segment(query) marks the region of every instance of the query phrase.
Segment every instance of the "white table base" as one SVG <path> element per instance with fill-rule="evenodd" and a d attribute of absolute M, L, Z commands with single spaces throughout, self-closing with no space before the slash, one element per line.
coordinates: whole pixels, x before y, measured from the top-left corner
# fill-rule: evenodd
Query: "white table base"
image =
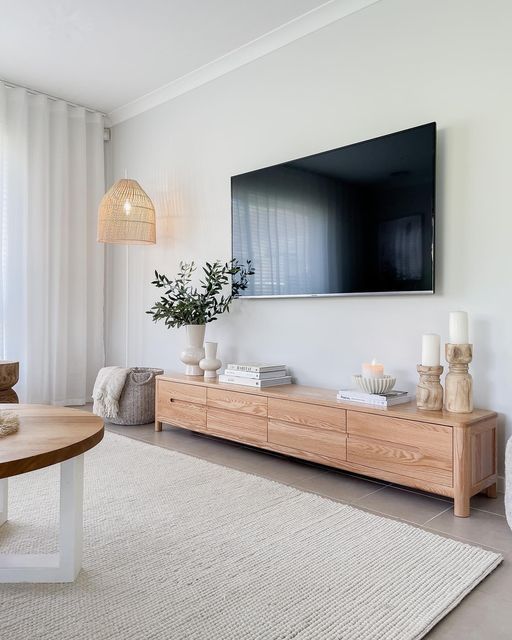
<path fill-rule="evenodd" d="M 59 552 L 51 554 L 6 554 L 0 553 L 0 583 L 13 583 L 26 582 L 51 583 L 70 582 L 74 581 L 80 571 L 82 558 L 83 518 L 83 454 L 60 463 L 60 511 Z M 7 520 L 8 504 L 8 479 L 0 479 L 0 526 Z"/>

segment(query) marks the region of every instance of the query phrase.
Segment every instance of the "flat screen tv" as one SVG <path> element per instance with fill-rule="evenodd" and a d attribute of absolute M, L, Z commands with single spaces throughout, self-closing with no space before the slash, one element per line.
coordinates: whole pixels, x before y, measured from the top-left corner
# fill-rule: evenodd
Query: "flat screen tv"
<path fill-rule="evenodd" d="M 430 123 L 399 132 L 235 176 L 231 180 L 232 210 L 232 256 L 242 262 L 251 259 L 255 273 L 243 295 L 249 297 L 274 297 L 425 293 L 434 293 L 434 234 L 436 123 Z"/>

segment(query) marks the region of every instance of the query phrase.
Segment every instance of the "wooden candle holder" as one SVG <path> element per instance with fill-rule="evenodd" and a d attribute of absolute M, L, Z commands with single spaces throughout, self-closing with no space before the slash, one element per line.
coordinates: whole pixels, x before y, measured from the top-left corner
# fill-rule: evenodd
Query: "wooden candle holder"
<path fill-rule="evenodd" d="M 446 359 L 449 364 L 449 372 L 446 377 L 445 382 L 445 410 L 456 413 L 469 413 L 473 411 L 472 377 L 469 373 L 469 364 L 472 360 L 472 344 L 456 344 L 446 343 L 445 350 Z"/>
<path fill-rule="evenodd" d="M 443 366 L 431 366 L 417 365 L 417 370 L 420 376 L 420 379 L 417 388 L 416 398 L 417 406 L 420 410 L 427 410 L 434 411 L 441 410 L 443 406 L 443 388 L 440 382 L 440 377 L 443 371 Z"/>
<path fill-rule="evenodd" d="M 14 361 L 0 361 L 0 403 L 18 403 L 18 398 L 17 394 L 12 387 L 18 382 L 19 376 L 19 363 Z"/>

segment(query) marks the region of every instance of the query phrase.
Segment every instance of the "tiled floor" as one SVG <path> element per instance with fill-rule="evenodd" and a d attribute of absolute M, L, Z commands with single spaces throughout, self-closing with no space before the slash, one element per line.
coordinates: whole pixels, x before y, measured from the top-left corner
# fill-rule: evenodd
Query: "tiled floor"
<path fill-rule="evenodd" d="M 281 482 L 295 487 L 394 518 L 401 519 L 435 532 L 501 551 L 505 561 L 427 636 L 432 640 L 502 640 L 512 640 L 512 531 L 508 528 L 504 514 L 503 495 L 496 500 L 480 496 L 474 498 L 472 516 L 464 519 L 454 517 L 450 500 L 335 471 L 262 452 L 164 425 L 164 430 L 157 434 L 151 425 L 122 427 L 112 426 L 107 427 L 113 432 Z"/>

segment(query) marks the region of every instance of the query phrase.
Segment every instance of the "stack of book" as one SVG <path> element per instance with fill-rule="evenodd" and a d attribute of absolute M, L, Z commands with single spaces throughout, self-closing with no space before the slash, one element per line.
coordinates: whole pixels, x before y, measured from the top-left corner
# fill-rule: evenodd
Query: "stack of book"
<path fill-rule="evenodd" d="M 291 376 L 287 375 L 287 371 L 285 365 L 278 365 L 255 363 L 233 363 L 227 365 L 226 369 L 223 375 L 219 375 L 219 382 L 261 388 L 282 385 L 291 383 Z"/>
<path fill-rule="evenodd" d="M 408 402 L 410 399 L 409 394 L 405 391 L 393 390 L 383 394 L 372 394 L 357 390 L 349 389 L 339 390 L 337 394 L 337 399 L 340 400 L 376 406 L 385 408 L 391 406 Z"/>

